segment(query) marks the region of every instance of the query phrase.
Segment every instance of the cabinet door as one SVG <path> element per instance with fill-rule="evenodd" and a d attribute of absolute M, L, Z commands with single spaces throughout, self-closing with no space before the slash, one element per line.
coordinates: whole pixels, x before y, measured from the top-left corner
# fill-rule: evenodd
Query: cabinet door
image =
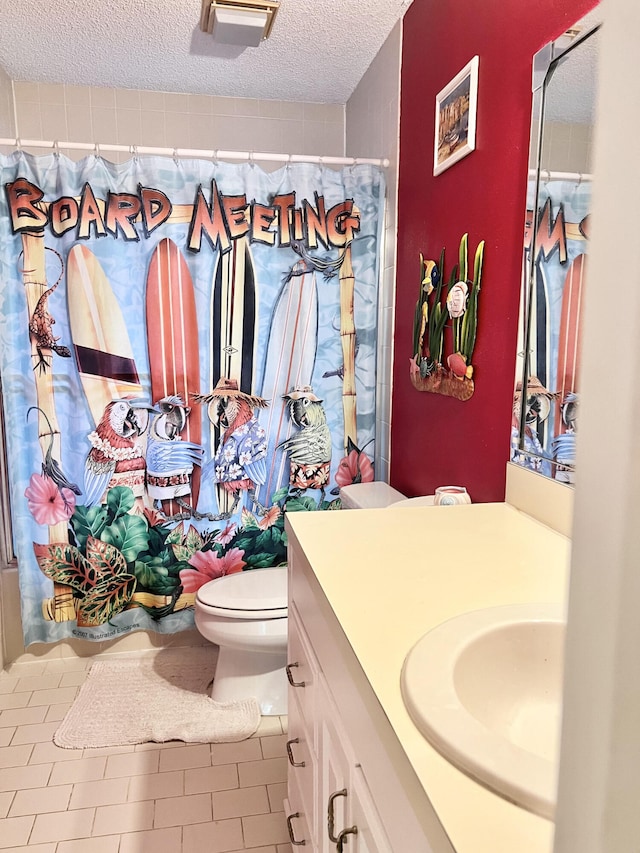
<path fill-rule="evenodd" d="M 319 768 L 320 772 L 318 805 L 320 848 L 321 853 L 335 853 L 337 837 L 342 830 L 349 825 L 351 807 L 350 768 L 355 762 L 340 718 L 338 709 L 323 677 L 321 676 L 317 692 L 320 725 L 319 740 Z"/>
<path fill-rule="evenodd" d="M 348 824 L 358 829 L 356 834 L 349 833 L 343 846 L 344 853 L 392 853 L 392 849 L 385 833 L 363 773 L 360 766 L 354 766 L 352 770 L 350 782 L 350 819 L 352 823 Z"/>

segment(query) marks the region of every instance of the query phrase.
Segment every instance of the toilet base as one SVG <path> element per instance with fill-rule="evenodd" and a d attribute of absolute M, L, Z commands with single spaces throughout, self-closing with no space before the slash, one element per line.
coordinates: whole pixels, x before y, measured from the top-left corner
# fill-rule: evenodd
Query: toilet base
<path fill-rule="evenodd" d="M 227 702 L 255 697 L 260 705 L 261 714 L 266 716 L 287 714 L 287 698 L 288 684 L 285 670 L 286 654 L 274 654 L 224 647 L 220 647 L 210 698 L 220 702 Z"/>

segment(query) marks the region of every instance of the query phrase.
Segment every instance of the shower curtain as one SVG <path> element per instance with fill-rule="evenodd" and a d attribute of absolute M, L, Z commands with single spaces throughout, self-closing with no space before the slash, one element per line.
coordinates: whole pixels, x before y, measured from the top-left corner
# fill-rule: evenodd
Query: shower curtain
<path fill-rule="evenodd" d="M 578 405 L 578 386 L 580 366 L 580 326 L 584 295 L 583 285 L 587 263 L 591 183 L 578 179 L 540 181 L 538 193 L 538 227 L 534 238 L 532 227 L 536 184 L 532 180 L 528 185 L 527 221 L 523 288 L 527 289 L 530 269 L 533 263 L 534 283 L 532 299 L 522 298 L 516 379 L 522 376 L 525 335 L 526 309 L 530 314 L 529 370 L 530 384 L 527 396 L 531 404 L 524 449 L 519 447 L 518 414 L 518 398 L 512 428 L 512 461 L 564 482 L 573 482 Z M 531 376 L 538 380 L 536 387 L 532 387 Z"/>
<path fill-rule="evenodd" d="M 285 512 L 338 509 L 340 485 L 373 478 L 377 299 L 385 181 L 378 167 L 358 164 L 338 171 L 312 164 L 289 164 L 269 175 L 255 165 L 139 156 L 117 166 L 93 154 L 77 164 L 57 153 L 38 158 L 16 151 L 0 159 L 3 189 L 0 213 L 0 359 L 15 552 L 18 560 L 24 644 L 77 637 L 100 641 L 145 628 L 169 634 L 192 626 L 195 594 L 202 583 L 225 574 L 281 564 L 286 561 Z"/>

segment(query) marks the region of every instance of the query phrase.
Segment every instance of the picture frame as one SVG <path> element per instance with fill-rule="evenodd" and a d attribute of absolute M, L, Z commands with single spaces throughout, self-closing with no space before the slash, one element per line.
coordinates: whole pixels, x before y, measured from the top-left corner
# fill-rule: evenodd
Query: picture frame
<path fill-rule="evenodd" d="M 438 175 L 474 150 L 476 142 L 476 119 L 479 57 L 475 55 L 470 61 L 436 96 L 436 115 L 434 141 L 434 160 L 433 175 Z"/>

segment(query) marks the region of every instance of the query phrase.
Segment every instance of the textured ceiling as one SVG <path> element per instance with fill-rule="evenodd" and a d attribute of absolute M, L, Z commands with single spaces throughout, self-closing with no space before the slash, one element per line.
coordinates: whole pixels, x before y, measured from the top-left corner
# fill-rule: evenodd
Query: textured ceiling
<path fill-rule="evenodd" d="M 271 37 L 256 49 L 217 45 L 199 29 L 200 0 L 103 0 L 96 2 L 73 0 L 0 0 L 0 63 L 9 76 L 16 81 L 46 82 L 308 102 L 345 103 L 395 24 L 413 0 L 367 0 L 349 3 L 338 0 L 282 0 Z"/>

